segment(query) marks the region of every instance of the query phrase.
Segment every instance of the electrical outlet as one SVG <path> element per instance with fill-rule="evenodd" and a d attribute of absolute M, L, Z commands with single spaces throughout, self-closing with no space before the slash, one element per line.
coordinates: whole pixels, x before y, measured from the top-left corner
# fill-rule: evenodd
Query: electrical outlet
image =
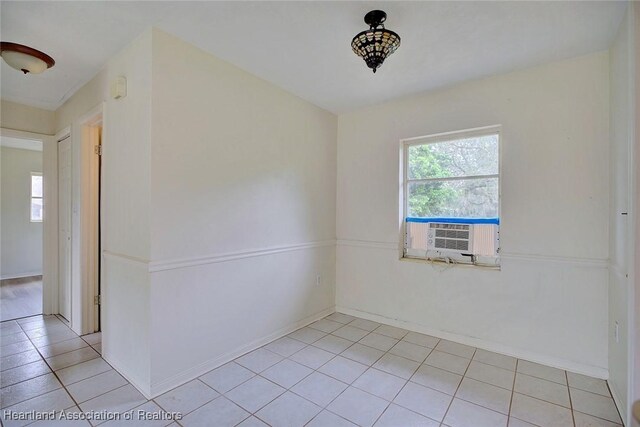
<path fill-rule="evenodd" d="M 616 343 L 619 343 L 619 324 L 617 320 L 615 323 L 615 326 L 614 335 Z"/>
<path fill-rule="evenodd" d="M 319 273 L 316 277 L 316 286 L 321 286 L 322 283 L 322 279 L 320 274 Z"/>

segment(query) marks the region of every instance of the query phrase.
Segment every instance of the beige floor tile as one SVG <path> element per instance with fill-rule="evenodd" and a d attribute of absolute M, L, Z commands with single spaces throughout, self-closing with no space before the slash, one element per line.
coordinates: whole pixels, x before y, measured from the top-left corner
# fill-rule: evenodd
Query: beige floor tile
<path fill-rule="evenodd" d="M 309 325 L 310 328 L 316 329 L 326 333 L 330 333 L 342 327 L 343 325 L 342 323 L 336 322 L 329 320 L 325 319 L 321 319 Z"/>
<path fill-rule="evenodd" d="M 565 371 L 555 368 L 542 365 L 535 363 L 522 360 L 518 361 L 517 371 L 528 375 L 565 385 L 567 385 L 566 376 Z"/>
<path fill-rule="evenodd" d="M 225 393 L 253 377 L 255 373 L 240 365 L 232 361 L 201 376 L 199 379 L 220 393 Z"/>
<path fill-rule="evenodd" d="M 324 318 L 330 320 L 340 323 L 347 324 L 351 322 L 356 319 L 355 317 L 345 314 L 337 312 L 336 312 Z"/>
<path fill-rule="evenodd" d="M 516 377 L 515 387 L 515 391 L 532 397 L 569 408 L 571 407 L 568 387 L 560 384 L 530 376 L 524 374 L 518 373 Z"/>
<path fill-rule="evenodd" d="M 264 371 L 259 375 L 287 389 L 291 387 L 313 372 L 313 370 L 303 365 L 288 359 L 282 361 Z"/>
<path fill-rule="evenodd" d="M 463 377 L 457 374 L 427 365 L 423 365 L 418 368 L 415 374 L 411 377 L 411 381 L 419 384 L 442 392 L 453 396 L 455 393 Z"/>
<path fill-rule="evenodd" d="M 395 404 L 391 404 L 380 417 L 374 425 L 376 427 L 439 427 L 440 423 Z"/>
<path fill-rule="evenodd" d="M 382 335 L 388 336 L 392 338 L 400 340 L 408 333 L 408 331 L 400 328 L 387 325 L 382 325 L 377 328 L 373 331 Z"/>
<path fill-rule="evenodd" d="M 359 318 L 349 323 L 350 326 L 353 326 L 370 332 L 377 328 L 381 324 L 379 323 L 368 320 Z"/>
<path fill-rule="evenodd" d="M 570 388 L 571 399 L 574 410 L 616 423 L 621 423 L 618 411 L 612 398 L 589 392 L 578 389 Z"/>
<path fill-rule="evenodd" d="M 222 396 L 201 407 L 189 414 L 180 421 L 180 424 L 185 427 L 199 427 L 204 426 L 231 427 L 236 425 L 251 415 L 234 403 Z"/>
<path fill-rule="evenodd" d="M 493 410 L 504 414 L 508 415 L 511 397 L 511 391 L 495 386 L 465 377 L 462 381 L 455 396 L 459 398 Z"/>
<path fill-rule="evenodd" d="M 376 362 L 372 367 L 407 380 L 411 378 L 420 365 L 419 363 L 402 357 L 387 353 Z"/>
<path fill-rule="evenodd" d="M 328 334 L 322 331 L 312 328 L 306 327 L 298 330 L 288 335 L 288 337 L 292 338 L 305 343 L 310 344 L 314 342 Z"/>
<path fill-rule="evenodd" d="M 360 340 L 359 343 L 385 352 L 392 348 L 399 340 L 383 335 L 372 332 Z"/>
<path fill-rule="evenodd" d="M 259 373 L 274 365 L 283 359 L 283 357 L 277 354 L 263 348 L 262 347 L 236 359 L 235 362 L 256 373 Z"/>
<path fill-rule="evenodd" d="M 599 418 L 594 417 L 574 410 L 574 418 L 576 427 L 622 427 L 622 424 L 615 423 Z"/>
<path fill-rule="evenodd" d="M 500 354 L 488 351 L 481 349 L 477 349 L 473 359 L 479 362 L 509 370 L 514 371 L 516 370 L 517 359 L 513 357 Z"/>
<path fill-rule="evenodd" d="M 331 333 L 334 335 L 346 339 L 353 342 L 357 342 L 358 341 L 368 334 L 368 332 L 358 328 L 346 325 L 341 328 Z"/>
<path fill-rule="evenodd" d="M 314 372 L 293 387 L 291 391 L 320 406 L 324 407 L 327 405 L 346 389 L 348 385 L 336 379 L 318 372 Z"/>
<path fill-rule="evenodd" d="M 5 408 L 41 395 L 62 387 L 62 386 L 53 373 L 43 375 L 0 389 L 0 408 Z"/>
<path fill-rule="evenodd" d="M 515 372 L 482 363 L 472 360 L 465 375 L 470 378 L 510 390 L 513 388 Z"/>
<path fill-rule="evenodd" d="M 475 348 L 465 345 L 446 340 L 441 340 L 435 348 L 437 350 L 443 352 L 470 359 L 472 358 L 475 352 Z"/>
<path fill-rule="evenodd" d="M 345 357 L 370 366 L 374 364 L 377 360 L 385 354 L 383 351 L 357 343 L 356 343 L 341 353 L 341 356 Z"/>
<path fill-rule="evenodd" d="M 321 412 L 308 423 L 306 427 L 357 427 L 356 425 L 345 419 L 326 410 L 324 410 Z"/>
<path fill-rule="evenodd" d="M 303 427 L 322 410 L 322 408 L 290 392 L 286 392 L 268 404 L 255 414 L 256 416 L 271 426 L 280 426 Z"/>
<path fill-rule="evenodd" d="M 353 342 L 346 339 L 342 338 L 332 335 L 328 335 L 313 343 L 313 346 L 330 352 L 335 354 L 339 354 L 345 350 L 353 344 Z"/>
<path fill-rule="evenodd" d="M 350 386 L 327 407 L 328 410 L 362 427 L 368 427 L 373 425 L 374 423 L 387 407 L 390 402 Z"/>
<path fill-rule="evenodd" d="M 294 339 L 287 337 L 283 337 L 266 345 L 264 348 L 275 353 L 280 355 L 284 357 L 288 357 L 306 347 L 306 344 Z"/>
<path fill-rule="evenodd" d="M 163 409 L 168 412 L 179 412 L 185 415 L 219 396 L 219 393 L 201 381 L 196 379 L 171 390 L 161 395 L 154 399 L 157 404 Z"/>
<path fill-rule="evenodd" d="M 415 332 L 410 332 L 403 337 L 402 341 L 404 341 L 419 345 L 430 348 L 435 348 L 438 343 L 440 339 L 428 335 L 422 334 Z"/>
<path fill-rule="evenodd" d="M 605 380 L 598 379 L 591 377 L 583 375 L 570 372 L 567 372 L 568 381 L 570 387 L 602 395 L 607 397 L 611 397 L 609 389 Z"/>
<path fill-rule="evenodd" d="M 442 421 L 453 397 L 444 393 L 410 382 L 409 381 L 394 400 L 396 404 L 437 421 Z"/>
<path fill-rule="evenodd" d="M 426 358 L 430 353 L 432 349 L 415 344 L 410 343 L 405 341 L 399 341 L 394 347 L 389 350 L 389 353 L 396 355 L 415 361 L 419 363 L 423 363 Z"/>
<path fill-rule="evenodd" d="M 517 393 L 513 393 L 513 398 L 510 415 L 515 418 L 528 422 L 541 427 L 573 427 L 573 419 L 571 411 L 569 409 Z"/>
<path fill-rule="evenodd" d="M 77 403 L 81 403 L 113 390 L 121 387 L 127 384 L 127 381 L 118 373 L 113 369 L 70 385 L 67 388 L 72 397 L 74 398 Z"/>
<path fill-rule="evenodd" d="M 272 382 L 258 376 L 256 376 L 225 394 L 225 396 L 244 409 L 252 413 L 256 412 L 281 394 L 284 393 L 285 389 Z"/>
<path fill-rule="evenodd" d="M 337 356 L 321 367 L 318 371 L 338 380 L 348 384 L 352 383 L 367 370 L 368 366 L 340 356 Z"/>
<path fill-rule="evenodd" d="M 319 348 L 313 346 L 309 346 L 296 353 L 290 357 L 290 359 L 306 366 L 313 369 L 317 369 L 319 368 L 333 358 L 335 354 Z"/>
<path fill-rule="evenodd" d="M 508 419 L 506 415 L 499 413 L 478 405 L 462 400 L 455 398 L 452 403 L 444 420 L 444 424 L 450 427 L 506 427 Z"/>
<path fill-rule="evenodd" d="M 470 359 L 434 350 L 430 354 L 426 359 L 424 363 L 428 365 L 449 371 L 461 375 L 465 373 L 467 368 L 470 363 Z"/>
<path fill-rule="evenodd" d="M 385 400 L 392 401 L 405 384 L 407 381 L 396 376 L 371 368 L 364 373 L 353 383 L 353 387 L 359 388 Z"/>

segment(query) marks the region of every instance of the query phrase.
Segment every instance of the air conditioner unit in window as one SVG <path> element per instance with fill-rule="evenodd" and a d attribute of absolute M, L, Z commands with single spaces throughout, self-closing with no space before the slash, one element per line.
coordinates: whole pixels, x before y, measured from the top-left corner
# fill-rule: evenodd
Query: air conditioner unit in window
<path fill-rule="evenodd" d="M 442 253 L 443 255 L 447 254 L 455 253 L 459 254 L 464 253 L 468 254 L 473 252 L 473 224 L 429 223 L 429 228 L 427 232 L 427 251 L 433 251 Z"/>

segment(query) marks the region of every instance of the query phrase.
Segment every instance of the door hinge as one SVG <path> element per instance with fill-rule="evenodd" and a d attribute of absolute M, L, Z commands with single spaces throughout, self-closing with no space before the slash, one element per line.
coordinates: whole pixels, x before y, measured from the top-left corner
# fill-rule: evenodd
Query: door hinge
<path fill-rule="evenodd" d="M 94 305 L 101 305 L 101 295 L 97 295 L 95 296 L 94 297 Z"/>
<path fill-rule="evenodd" d="M 99 155 L 100 157 L 102 154 L 102 145 L 96 145 L 95 144 L 94 149 L 95 154 Z"/>

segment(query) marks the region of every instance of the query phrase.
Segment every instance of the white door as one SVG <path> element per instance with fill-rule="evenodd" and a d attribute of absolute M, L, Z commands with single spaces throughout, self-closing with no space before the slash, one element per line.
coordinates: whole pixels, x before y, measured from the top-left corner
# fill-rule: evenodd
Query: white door
<path fill-rule="evenodd" d="M 71 208 L 71 138 L 68 137 L 58 143 L 58 175 L 59 241 L 59 314 L 71 322 Z"/>

